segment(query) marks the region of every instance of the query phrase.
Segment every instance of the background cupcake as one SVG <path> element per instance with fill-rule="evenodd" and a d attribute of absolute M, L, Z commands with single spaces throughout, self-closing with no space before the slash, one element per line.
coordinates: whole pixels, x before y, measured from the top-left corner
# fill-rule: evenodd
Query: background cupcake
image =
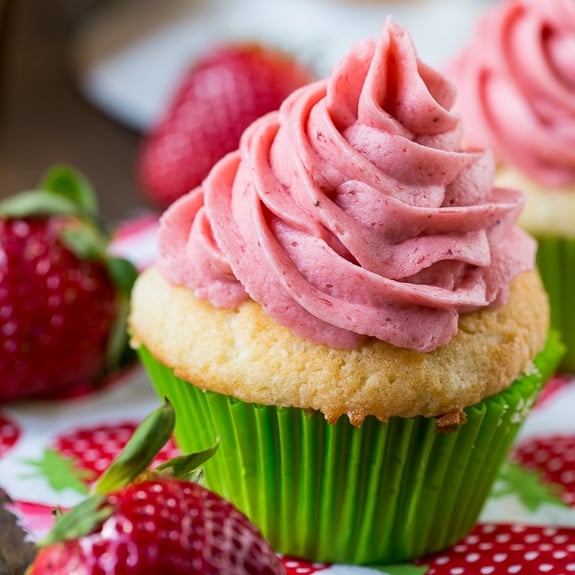
<path fill-rule="evenodd" d="M 479 23 L 467 46 L 449 67 L 447 74 L 457 85 L 458 95 L 455 108 L 463 117 L 465 145 L 492 148 L 497 160 L 496 184 L 526 191 L 526 206 L 520 218 L 521 225 L 537 238 L 539 244 L 537 262 L 550 298 L 553 326 L 561 331 L 568 350 L 562 364 L 563 369 L 575 372 L 575 309 L 572 303 L 572 294 L 575 287 L 575 62 L 575 4 L 570 0 L 512 0 L 495 4 Z"/>
<path fill-rule="evenodd" d="M 542 385 L 558 361 L 560 346 L 548 333 L 548 304 L 534 264 L 535 242 L 515 224 L 523 202 L 519 192 L 494 188 L 491 156 L 484 151 L 461 151 L 459 119 L 449 112 L 455 96 L 451 84 L 419 60 L 408 33 L 388 20 L 378 41 L 361 41 L 334 69 L 330 78 L 295 91 L 278 111 L 259 120 L 246 130 L 239 149 L 218 163 L 201 187 L 174 203 L 161 219 L 158 266 L 142 274 L 134 291 L 131 324 L 133 339 L 160 395 L 169 397 L 177 412 L 176 439 L 185 451 L 221 442 L 217 455 L 205 467 L 207 485 L 231 500 L 257 524 L 279 552 L 321 561 L 348 563 L 388 563 L 411 559 L 453 544 L 472 528 L 513 438 Z"/>

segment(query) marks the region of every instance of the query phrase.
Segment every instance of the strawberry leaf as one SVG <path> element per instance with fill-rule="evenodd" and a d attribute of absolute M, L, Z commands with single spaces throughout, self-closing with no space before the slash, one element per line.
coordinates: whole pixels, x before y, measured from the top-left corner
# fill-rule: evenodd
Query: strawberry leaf
<path fill-rule="evenodd" d="M 184 479 L 189 479 L 191 475 L 196 473 L 199 466 L 211 458 L 215 453 L 219 446 L 219 439 L 215 445 L 200 452 L 182 455 L 183 456 L 176 457 L 162 464 L 158 465 L 155 469 L 160 471 L 165 470 L 170 470 L 173 477 Z M 196 482 L 199 478 L 195 474 L 194 478 Z"/>
<path fill-rule="evenodd" d="M 122 361 L 125 357 L 126 351 L 130 349 L 128 345 L 128 327 L 127 322 L 132 288 L 138 275 L 138 271 L 134 265 L 126 259 L 107 255 L 104 260 L 109 277 L 118 290 L 118 308 L 115 321 L 112 327 L 107 347 L 107 366 L 110 371 L 114 370 L 117 366 L 121 365 Z"/>
<path fill-rule="evenodd" d="M 536 511 L 541 505 L 545 503 L 561 507 L 568 507 L 566 503 L 560 498 L 562 490 L 562 486 L 544 481 L 542 477 L 542 473 L 538 470 L 533 470 L 516 463 L 508 462 L 501 471 L 499 478 L 501 484 L 496 487 L 490 496 L 496 498 L 508 495 L 513 495 L 517 496 L 525 507 L 530 511 Z"/>
<path fill-rule="evenodd" d="M 18 218 L 60 215 L 74 215 L 96 222 L 97 206 L 96 197 L 89 182 L 83 175 L 69 167 L 61 166 L 55 166 L 48 171 L 37 189 L 29 190 L 12 196 L 0 202 L 0 216 L 10 218 Z"/>
<path fill-rule="evenodd" d="M 138 271 L 134 265 L 127 259 L 119 257 L 107 257 L 105 261 L 108 273 L 113 282 L 117 287 L 126 297 L 130 297 L 132 289 L 138 275 Z"/>
<path fill-rule="evenodd" d="M 23 460 L 28 465 L 37 469 L 37 473 L 23 476 L 23 478 L 30 477 L 42 477 L 47 480 L 51 488 L 58 493 L 69 489 L 86 496 L 88 492 L 87 482 L 92 479 L 94 474 L 89 470 L 78 468 L 74 459 L 64 457 L 57 452 L 51 449 L 46 449 L 43 454 L 41 460 Z"/>
<path fill-rule="evenodd" d="M 145 470 L 172 435 L 175 423 L 175 414 L 170 402 L 166 402 L 146 417 L 138 427 L 118 457 L 100 477 L 92 488 L 93 493 L 105 494 L 127 485 Z"/>
<path fill-rule="evenodd" d="M 107 343 L 106 356 L 106 366 L 108 371 L 112 372 L 118 367 L 122 365 L 125 352 L 129 349 L 128 342 L 128 323 L 129 301 L 124 297 L 119 297 L 118 306 L 115 319 L 111 329 Z"/>
<path fill-rule="evenodd" d="M 45 547 L 61 541 L 74 539 L 91 533 L 106 519 L 113 514 L 113 508 L 108 505 L 102 505 L 106 499 L 104 495 L 93 495 L 65 513 L 56 515 L 56 519 L 53 527 L 46 537 L 38 543 L 38 547 Z"/>
<path fill-rule="evenodd" d="M 79 258 L 85 260 L 102 260 L 106 259 L 107 240 L 100 231 L 90 224 L 81 220 L 74 220 L 67 223 L 60 231 L 60 238 L 63 244 Z"/>
<path fill-rule="evenodd" d="M 0 201 L 0 216 L 7 218 L 21 218 L 38 216 L 61 215 L 82 215 L 82 210 L 72 201 L 66 198 L 44 190 L 29 190 Z"/>
<path fill-rule="evenodd" d="M 78 171 L 68 166 L 58 165 L 49 169 L 44 176 L 41 183 L 41 188 L 46 190 L 56 195 L 67 199 L 79 207 L 83 213 L 90 214 L 96 214 L 98 210 L 95 193 L 89 181 Z"/>
<path fill-rule="evenodd" d="M 186 479 L 190 482 L 196 483 L 197 484 L 203 486 L 205 485 L 205 477 L 203 468 L 199 468 L 193 470 L 189 472 Z"/>

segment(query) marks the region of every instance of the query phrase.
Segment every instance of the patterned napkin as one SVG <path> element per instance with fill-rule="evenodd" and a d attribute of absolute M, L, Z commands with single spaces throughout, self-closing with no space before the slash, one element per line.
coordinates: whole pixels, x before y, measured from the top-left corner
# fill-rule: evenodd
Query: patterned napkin
<path fill-rule="evenodd" d="M 342 565 L 313 564 L 283 557 L 287 575 L 321 574 L 326 575 L 365 575 L 387 573 L 391 575 L 529 575 L 534 574 L 575 575 L 575 376 L 559 374 L 548 384 L 518 437 L 506 467 L 502 471 L 475 529 L 462 541 L 450 549 L 410 564 L 380 567 L 357 567 Z M 51 526 L 53 506 L 65 508 L 78 502 L 87 494 L 88 485 L 113 459 L 141 420 L 160 404 L 142 368 L 137 365 L 110 379 L 99 390 L 88 395 L 56 400 L 26 402 L 0 407 L 0 484 L 12 499 L 9 507 L 33 540 L 40 536 Z M 157 220 L 152 215 L 121 226 L 114 243 L 114 250 L 144 268 L 154 259 Z M 161 461 L 177 453 L 177 447 L 170 442 L 158 456 Z"/>

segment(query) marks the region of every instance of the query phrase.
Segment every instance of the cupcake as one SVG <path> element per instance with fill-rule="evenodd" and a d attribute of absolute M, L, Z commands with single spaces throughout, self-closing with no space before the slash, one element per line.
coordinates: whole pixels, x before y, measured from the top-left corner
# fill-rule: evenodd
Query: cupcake
<path fill-rule="evenodd" d="M 455 95 L 451 84 L 419 60 L 408 32 L 388 18 L 378 40 L 357 43 L 327 78 L 294 92 L 278 111 L 263 117 L 245 131 L 239 149 L 221 160 L 200 187 L 177 201 L 161 217 L 158 261 L 141 275 L 133 293 L 130 326 L 133 340 L 159 396 L 168 397 L 177 412 L 176 439 L 185 452 L 219 443 L 218 453 L 204 466 L 206 485 L 230 500 L 255 522 L 279 553 L 319 561 L 378 565 L 409 560 L 454 544 L 472 528 L 523 419 L 561 354 L 560 345 L 548 329 L 548 302 L 534 263 L 535 242 L 515 224 L 523 205 L 521 193 L 492 187 L 493 163 L 489 152 L 460 150 L 460 120 L 450 112 Z"/>
<path fill-rule="evenodd" d="M 495 180 L 497 185 L 521 189 L 526 193 L 526 204 L 519 221 L 521 226 L 538 240 L 537 264 L 550 299 L 552 326 L 561 332 L 567 348 L 561 367 L 568 371 L 575 371 L 575 309 L 572 304 L 572 294 L 575 288 L 575 68 L 573 56 L 575 52 L 575 3 L 569 0 L 511 0 L 494 5 L 479 23 L 468 44 L 449 66 L 445 73 L 456 83 L 458 93 L 455 110 L 461 114 L 464 126 L 463 134 L 465 145 L 487 147 L 493 151 L 497 165 Z"/>

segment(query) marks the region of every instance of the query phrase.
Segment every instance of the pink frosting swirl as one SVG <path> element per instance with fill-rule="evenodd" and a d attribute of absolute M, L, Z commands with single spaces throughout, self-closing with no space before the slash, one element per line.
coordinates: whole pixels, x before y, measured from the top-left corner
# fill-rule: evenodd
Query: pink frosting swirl
<path fill-rule="evenodd" d="M 159 238 L 159 267 L 171 282 L 191 288 L 198 296 L 218 307 L 235 307 L 250 298 L 260 303 L 271 317 L 303 338 L 334 347 L 354 348 L 369 335 L 398 346 L 427 352 L 448 342 L 457 331 L 458 314 L 505 302 L 509 281 L 518 273 L 533 266 L 534 242 L 514 225 L 524 201 L 518 192 L 492 188 L 493 164 L 489 153 L 459 150 L 459 119 L 448 111 L 455 97 L 452 85 L 418 59 L 409 34 L 388 19 L 378 41 L 359 42 L 328 78 L 294 92 L 279 110 L 260 119 L 245 132 L 239 149 L 218 163 L 202 185 L 172 205 L 162 217 Z"/>
<path fill-rule="evenodd" d="M 464 139 L 469 145 L 484 146 L 492 149 L 498 161 L 515 167 L 536 181 L 549 186 L 562 186 L 575 182 L 575 2 L 571 0 L 511 0 L 495 5 L 479 23 L 470 42 L 446 72 L 457 84 L 459 95 L 454 109 L 461 112 L 465 127 Z"/>

